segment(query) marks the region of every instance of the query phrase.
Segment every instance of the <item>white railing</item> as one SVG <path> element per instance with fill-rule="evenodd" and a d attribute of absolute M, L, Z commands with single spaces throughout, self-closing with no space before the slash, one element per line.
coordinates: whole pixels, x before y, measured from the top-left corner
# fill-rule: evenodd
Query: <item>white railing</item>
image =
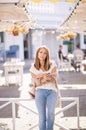
<path fill-rule="evenodd" d="M 12 115 L 13 123 L 12 121 L 13 125 L 13 129 L 11 130 L 16 130 L 16 107 L 15 106 L 16 104 L 23 107 L 28 110 L 36 114 L 37 116 L 38 114 L 38 113 L 34 111 L 30 108 L 20 103 L 20 101 L 31 101 L 32 99 L 18 98 L 0 98 L 0 102 L 5 101 L 7 102 L 3 103 L 4 104 L 0 106 L 0 109 L 2 109 L 7 106 L 7 105 L 12 104 Z M 64 101 L 68 101 L 72 102 L 59 110 L 58 109 L 58 113 L 57 111 L 55 115 L 56 117 L 59 113 L 63 112 L 76 105 L 77 107 L 77 130 L 81 130 L 80 129 L 79 123 L 80 125 L 79 120 L 79 98 L 77 97 L 65 97 L 61 98 L 62 102 Z M 66 127 L 59 123 L 55 123 L 55 125 L 65 130 L 69 130 L 70 129 Z M 38 124 L 35 125 L 29 129 L 27 130 L 32 130 L 34 128 L 38 126 Z"/>

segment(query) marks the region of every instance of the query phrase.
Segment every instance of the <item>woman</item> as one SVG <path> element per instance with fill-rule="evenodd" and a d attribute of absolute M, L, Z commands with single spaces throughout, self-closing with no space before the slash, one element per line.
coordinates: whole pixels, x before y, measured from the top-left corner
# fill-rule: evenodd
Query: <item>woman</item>
<path fill-rule="evenodd" d="M 37 82 L 35 82 L 36 90 L 35 96 L 35 100 L 39 115 L 39 130 L 53 130 L 55 115 L 55 108 L 58 96 L 57 93 L 56 81 L 57 75 L 57 70 L 55 62 L 51 62 L 50 60 L 49 53 L 48 49 L 44 46 L 41 46 L 37 51 L 35 60 L 34 65 L 33 63 L 30 69 L 31 75 L 33 79 L 37 79 Z"/>

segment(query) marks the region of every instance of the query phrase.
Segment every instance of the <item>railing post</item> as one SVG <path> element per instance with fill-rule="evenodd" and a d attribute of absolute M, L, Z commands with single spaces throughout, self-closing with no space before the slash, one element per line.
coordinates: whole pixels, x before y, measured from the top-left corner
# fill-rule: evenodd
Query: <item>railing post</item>
<path fill-rule="evenodd" d="M 78 130 L 80 130 L 80 126 L 79 123 L 80 125 L 79 115 L 80 117 L 79 110 L 79 98 L 77 98 L 77 126 Z"/>
<path fill-rule="evenodd" d="M 12 112 L 13 124 L 13 130 L 15 130 L 15 102 L 12 102 Z"/>

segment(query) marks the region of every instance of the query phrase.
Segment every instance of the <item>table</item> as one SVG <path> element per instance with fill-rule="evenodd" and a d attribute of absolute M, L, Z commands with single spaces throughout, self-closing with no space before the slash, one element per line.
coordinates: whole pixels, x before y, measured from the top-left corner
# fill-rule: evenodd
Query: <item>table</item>
<path fill-rule="evenodd" d="M 11 83 L 15 82 L 16 85 L 23 85 L 23 67 L 25 63 L 23 62 L 14 62 L 8 61 L 10 62 L 5 62 L 3 66 L 4 66 L 5 76 L 5 82 L 7 86 Z"/>

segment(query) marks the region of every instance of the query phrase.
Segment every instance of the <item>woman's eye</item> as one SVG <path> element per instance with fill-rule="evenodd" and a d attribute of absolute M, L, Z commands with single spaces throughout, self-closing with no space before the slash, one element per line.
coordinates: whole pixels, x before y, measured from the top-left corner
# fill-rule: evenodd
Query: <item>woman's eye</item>
<path fill-rule="evenodd" d="M 42 53 L 41 51 L 40 53 Z"/>
<path fill-rule="evenodd" d="M 41 51 L 38 53 L 45 55 L 46 55 L 46 52 Z"/>

